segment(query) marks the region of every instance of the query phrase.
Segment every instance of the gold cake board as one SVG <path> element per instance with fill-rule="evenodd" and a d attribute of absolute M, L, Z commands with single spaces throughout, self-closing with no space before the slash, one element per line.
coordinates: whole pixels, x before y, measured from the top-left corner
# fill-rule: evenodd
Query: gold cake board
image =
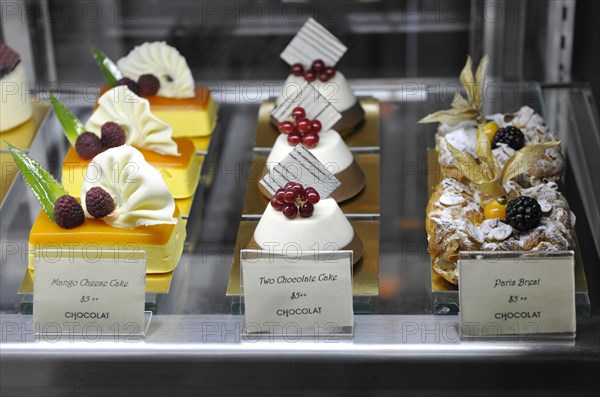
<path fill-rule="evenodd" d="M 360 98 L 359 101 L 365 113 L 365 117 L 364 122 L 357 127 L 357 130 L 343 137 L 346 144 L 350 149 L 357 148 L 379 148 L 379 122 L 380 106 L 379 101 L 373 98 Z M 271 113 L 275 106 L 275 100 L 262 101 L 259 111 L 255 145 L 255 149 L 259 149 L 270 150 L 280 134 L 271 122 Z"/>
<path fill-rule="evenodd" d="M 379 221 L 350 221 L 356 234 L 362 239 L 364 246 L 364 251 L 363 256 L 353 267 L 353 296 L 379 296 L 379 281 L 378 277 L 379 265 Z M 240 296 L 240 250 L 246 248 L 251 240 L 258 222 L 254 221 L 242 221 L 239 226 L 229 279 L 226 294 L 228 296 Z"/>
<path fill-rule="evenodd" d="M 366 184 L 363 190 L 354 197 L 339 204 L 345 215 L 359 214 L 376 215 L 380 213 L 380 156 L 377 154 L 354 154 L 355 160 L 362 170 L 365 175 Z M 250 165 L 251 175 L 249 175 L 248 187 L 245 196 L 242 213 L 244 215 L 262 215 L 269 201 L 264 195 L 260 193 L 258 185 L 260 178 L 260 174 L 265 166 L 267 155 L 255 154 Z"/>
<path fill-rule="evenodd" d="M 153 294 L 165 294 L 169 292 L 174 271 L 166 273 L 162 273 L 146 274 L 146 293 Z M 17 292 L 19 294 L 33 294 L 34 270 L 27 268 Z"/>

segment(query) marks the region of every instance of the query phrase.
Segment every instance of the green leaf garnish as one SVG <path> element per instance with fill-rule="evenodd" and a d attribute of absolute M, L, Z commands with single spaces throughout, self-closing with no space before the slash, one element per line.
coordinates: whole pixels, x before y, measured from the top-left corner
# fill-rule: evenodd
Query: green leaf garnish
<path fill-rule="evenodd" d="M 66 136 L 72 146 L 75 147 L 75 143 L 79 135 L 85 132 L 85 128 L 82 122 L 73 115 L 51 92 L 48 92 L 48 95 L 51 102 L 54 110 L 64 130 Z"/>
<path fill-rule="evenodd" d="M 113 61 L 109 58 L 100 50 L 96 46 L 91 45 L 91 49 L 95 60 L 100 68 L 105 77 L 106 80 L 111 87 L 115 86 L 118 80 L 120 80 L 123 76 L 121 72 Z"/>
<path fill-rule="evenodd" d="M 5 141 L 6 144 L 13 158 L 17 164 L 26 181 L 30 187 L 40 204 L 52 222 L 54 222 L 54 205 L 57 199 L 64 195 L 68 194 L 61 184 L 57 182 L 55 178 L 22 151 Z"/>

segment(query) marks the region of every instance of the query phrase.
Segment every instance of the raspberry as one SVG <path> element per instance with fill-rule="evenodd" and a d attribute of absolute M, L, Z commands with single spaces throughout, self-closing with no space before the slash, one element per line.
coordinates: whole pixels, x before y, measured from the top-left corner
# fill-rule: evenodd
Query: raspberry
<path fill-rule="evenodd" d="M 536 199 L 526 196 L 520 196 L 508 203 L 506 210 L 506 221 L 515 229 L 522 231 L 528 231 L 538 226 L 541 220 L 542 214 L 541 208 Z"/>
<path fill-rule="evenodd" d="M 78 154 L 81 158 L 86 160 L 94 157 L 98 154 L 102 152 L 103 148 L 100 138 L 96 135 L 87 131 L 82 134 L 78 136 L 75 144 L 75 148 Z"/>
<path fill-rule="evenodd" d="M 125 132 L 121 126 L 116 123 L 112 122 L 107 122 L 102 125 L 101 130 L 101 141 L 103 146 L 107 148 L 111 148 L 120 146 L 124 144 L 126 139 Z"/>
<path fill-rule="evenodd" d="M 83 210 L 80 204 L 76 200 L 75 198 L 69 195 L 63 195 L 57 199 L 54 205 L 54 220 L 61 228 L 70 229 L 82 225 L 85 219 Z"/>
<path fill-rule="evenodd" d="M 156 95 L 160 88 L 160 82 L 158 78 L 151 74 L 144 74 L 139 77 L 138 82 L 139 87 L 140 91 L 140 95 L 145 96 L 149 96 Z"/>
<path fill-rule="evenodd" d="M 110 194 L 100 187 L 92 187 L 86 194 L 85 200 L 87 212 L 95 218 L 102 218 L 106 216 L 111 213 L 114 209 L 114 202 Z"/>
<path fill-rule="evenodd" d="M 124 77 L 117 81 L 116 86 L 125 85 L 133 92 L 137 95 L 139 96 L 140 94 L 140 88 L 138 84 L 130 78 Z"/>
<path fill-rule="evenodd" d="M 508 126 L 500 129 L 494 134 L 493 143 L 492 147 L 496 148 L 499 143 L 503 143 L 515 150 L 521 149 L 524 145 L 524 136 L 521 130 L 516 127 L 512 126 Z"/>

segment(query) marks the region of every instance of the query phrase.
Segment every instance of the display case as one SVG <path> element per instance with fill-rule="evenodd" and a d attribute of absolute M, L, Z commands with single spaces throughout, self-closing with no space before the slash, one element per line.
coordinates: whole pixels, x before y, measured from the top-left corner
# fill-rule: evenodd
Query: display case
<path fill-rule="evenodd" d="M 324 395 L 330 393 L 388 395 L 524 394 L 587 395 L 596 391 L 600 352 L 600 316 L 598 308 L 600 273 L 600 185 L 594 175 L 600 167 L 600 118 L 588 84 L 543 83 L 552 68 L 526 56 L 532 44 L 531 25 L 551 17 L 553 6 L 530 1 L 524 9 L 515 2 L 356 2 L 323 4 L 308 2 L 259 3 L 249 2 L 83 2 L 70 6 L 75 15 L 101 9 L 101 15 L 77 20 L 65 27 L 66 3 L 16 2 L 3 24 L 3 37 L 7 41 L 26 28 L 32 76 L 36 81 L 35 97 L 44 103 L 50 82 L 77 116 L 83 119 L 92 112 L 101 78 L 82 36 L 116 58 L 139 42 L 164 38 L 179 48 L 188 60 L 196 80 L 208 86 L 219 105 L 218 124 L 203 159 L 200 183 L 187 216 L 187 242 L 168 293 L 146 295 L 146 309 L 154 313 L 144 338 L 113 337 L 90 340 L 71 338 L 58 340 L 36 337 L 24 275 L 27 267 L 28 234 L 40 208 L 22 178 L 16 178 L 0 207 L 2 247 L 0 274 L 0 386 L 7 395 L 121 394 L 184 395 L 201 392 L 213 395 L 252 394 Z M 351 148 L 354 154 L 377 163 L 370 180 L 377 179 L 378 203 L 371 208 L 357 205 L 348 215 L 351 222 L 366 222 L 365 231 L 375 242 L 377 266 L 365 279 L 365 290 L 354 294 L 354 334 L 351 339 L 330 335 L 256 339 L 242 333 L 243 315 L 239 300 L 239 274 L 232 270 L 241 249 L 237 235 L 259 218 L 262 208 L 253 208 L 247 196 L 255 182 L 246 171 L 266 152 L 260 143 L 261 108 L 279 93 L 287 71 L 277 55 L 309 16 L 320 17 L 351 48 L 341 64 L 357 96 L 376 103 L 377 140 Z M 577 331 L 575 338 L 525 338 L 519 335 L 481 340 L 460 337 L 456 289 L 438 284 L 432 274 L 424 221 L 433 176 L 427 152 L 435 146 L 434 127 L 417 123 L 422 117 L 448 105 L 460 87 L 456 79 L 467 51 L 478 57 L 487 52 L 495 59 L 490 70 L 496 95 L 485 104 L 485 112 L 512 111 L 526 104 L 542 115 L 560 139 L 567 163 L 561 188 L 577 218 L 576 287 Z M 52 109 L 42 120 L 28 152 L 58 177 L 68 145 Z M 531 19 L 505 18 L 497 21 L 482 17 L 494 6 L 513 16 L 525 11 Z M 25 28 L 14 19 L 27 14 Z M 499 56 L 512 39 L 518 44 Z M 287 16 L 294 9 L 303 17 Z"/>

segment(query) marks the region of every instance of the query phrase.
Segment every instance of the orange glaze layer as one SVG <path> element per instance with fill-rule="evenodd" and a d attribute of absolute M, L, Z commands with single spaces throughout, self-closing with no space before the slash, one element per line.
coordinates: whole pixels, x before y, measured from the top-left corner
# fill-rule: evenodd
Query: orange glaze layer
<path fill-rule="evenodd" d="M 203 110 L 207 108 L 209 104 L 211 96 L 210 91 L 205 87 L 199 86 L 201 87 L 195 87 L 195 96 L 192 98 L 168 98 L 156 95 L 144 97 L 149 101 L 151 107 L 159 107 L 167 108 L 171 107 L 182 108 L 190 108 L 192 109 L 199 108 Z M 99 97 L 111 88 L 107 83 L 101 89 Z"/>
<path fill-rule="evenodd" d="M 92 242 L 101 244 L 105 243 L 159 245 L 164 245 L 168 243 L 176 226 L 175 224 L 168 224 L 149 226 L 141 226 L 134 229 L 125 229 L 109 226 L 104 221 L 97 219 L 92 219 L 86 218 L 84 223 L 80 226 L 72 229 L 64 229 L 53 223 L 45 213 L 41 211 L 30 232 L 29 241 L 30 244 L 46 244 L 81 243 Z M 176 219 L 179 215 L 179 210 L 176 208 L 174 215 Z"/>
<path fill-rule="evenodd" d="M 147 150 L 139 149 L 146 161 L 156 168 L 164 169 L 165 168 L 180 168 L 184 169 L 188 167 L 192 158 L 195 154 L 196 149 L 193 143 L 190 139 L 182 138 L 174 138 L 173 140 L 176 142 L 181 156 L 172 156 L 160 154 L 153 151 Z M 63 168 L 71 169 L 74 168 L 86 168 L 92 160 L 85 160 L 79 157 L 75 149 L 71 146 L 68 150 L 63 164 Z"/>

